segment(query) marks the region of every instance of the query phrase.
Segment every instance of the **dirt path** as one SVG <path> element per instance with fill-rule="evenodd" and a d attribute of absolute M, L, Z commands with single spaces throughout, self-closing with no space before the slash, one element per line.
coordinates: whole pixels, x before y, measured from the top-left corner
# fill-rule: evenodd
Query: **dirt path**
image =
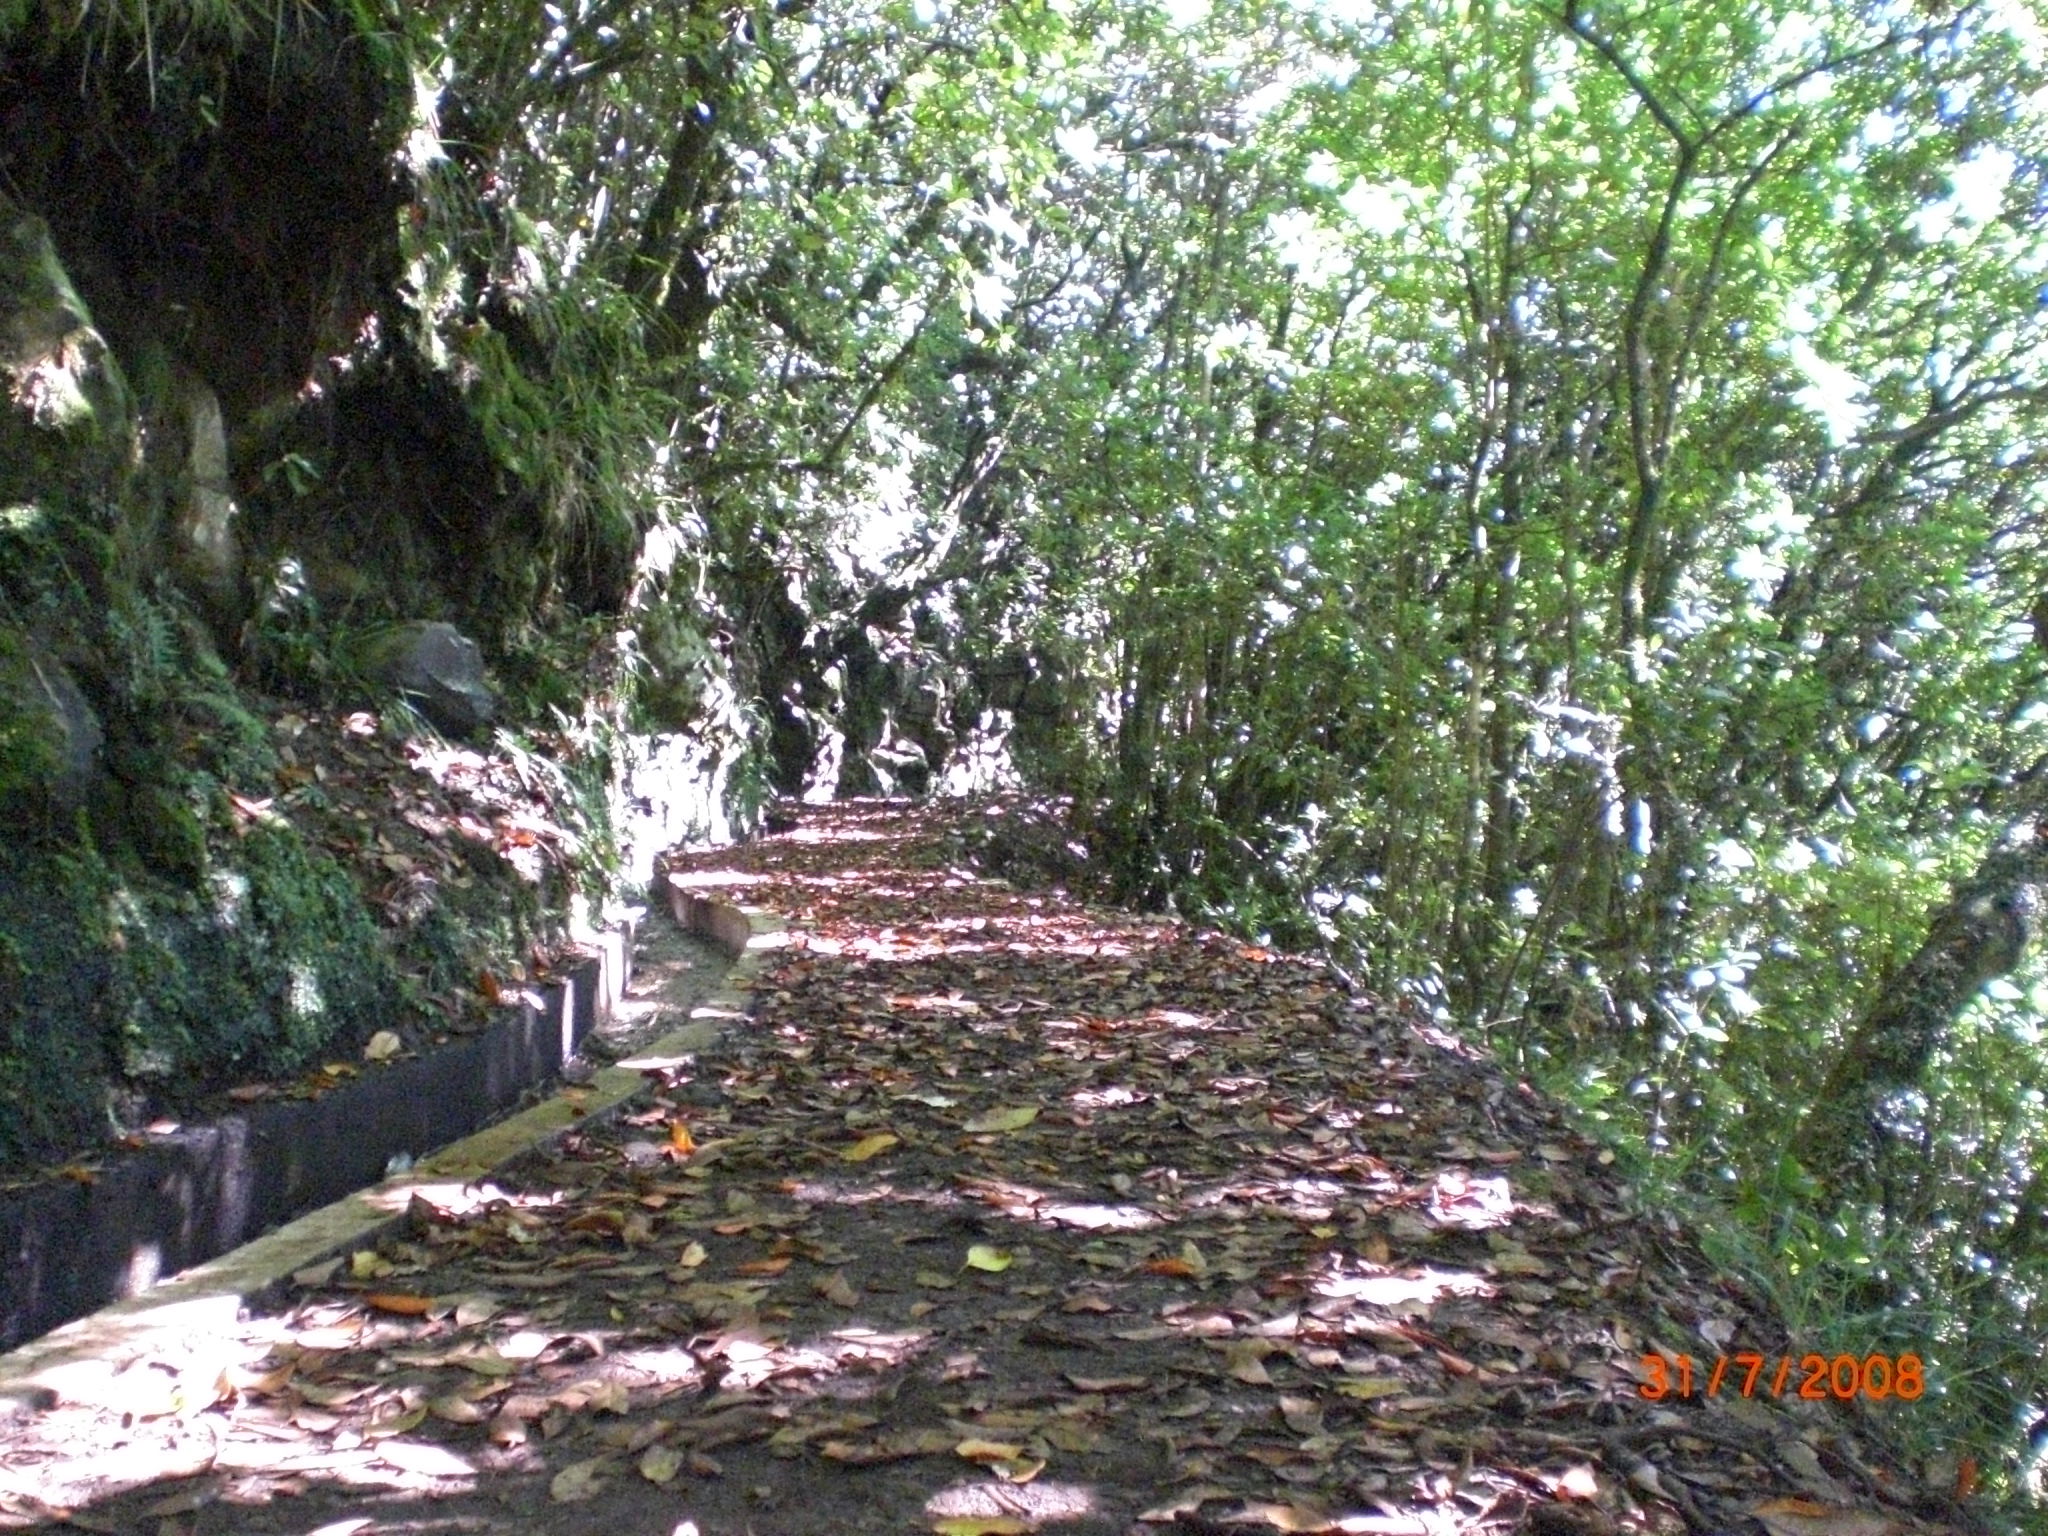
<path fill-rule="evenodd" d="M 675 866 L 686 880 L 786 914 L 799 932 L 761 985 L 757 1015 L 708 1058 L 670 1072 L 647 1111 L 523 1167 L 460 1211 L 417 1205 L 412 1230 L 277 1316 L 252 1320 L 245 1347 L 212 1378 L 143 1373 L 118 1411 L 63 1410 L 0 1428 L 0 1490 L 80 1503 L 74 1526 L 155 1536 L 365 1536 L 472 1531 L 643 1536 L 871 1532 L 1353 1531 L 1358 1532 L 1909 1531 L 1903 1480 L 1875 1472 L 1849 1409 L 1770 1398 L 1646 1402 L 1637 1389 L 1645 1352 L 1787 1354 L 1792 1344 L 1660 1219 L 1635 1214 L 1595 1148 L 1475 1054 L 1413 1019 L 1350 999 L 1317 967 L 1225 939 L 985 881 L 960 866 L 954 813 L 856 805 L 809 811 L 793 834 Z"/>

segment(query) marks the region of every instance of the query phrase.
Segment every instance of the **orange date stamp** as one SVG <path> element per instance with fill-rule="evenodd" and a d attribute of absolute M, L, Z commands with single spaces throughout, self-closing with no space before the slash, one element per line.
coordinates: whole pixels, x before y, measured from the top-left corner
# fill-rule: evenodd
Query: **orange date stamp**
<path fill-rule="evenodd" d="M 1770 1357 L 1760 1353 L 1744 1352 L 1695 1361 L 1690 1355 L 1643 1354 L 1638 1395 L 1646 1400 L 1714 1398 L 1725 1392 L 1747 1398 L 1760 1394 L 1780 1398 L 1789 1394 L 1809 1400 L 1850 1399 L 1916 1401 L 1926 1390 L 1925 1364 L 1917 1354 L 1824 1355 L 1816 1353 Z"/>

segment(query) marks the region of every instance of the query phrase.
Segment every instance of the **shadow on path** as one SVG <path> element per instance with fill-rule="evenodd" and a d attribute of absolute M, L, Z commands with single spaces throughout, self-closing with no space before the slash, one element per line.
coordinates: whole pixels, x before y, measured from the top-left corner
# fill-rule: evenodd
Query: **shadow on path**
<path fill-rule="evenodd" d="M 784 913 L 796 930 L 759 985 L 755 1015 L 699 1061 L 663 1068 L 647 1108 L 442 1206 L 416 1203 L 408 1236 L 352 1260 L 288 1311 L 252 1320 L 235 1357 L 184 1370 L 138 1368 L 99 1396 L 0 1427 L 0 1505 L 20 1525 L 65 1506 L 76 1528 L 161 1535 L 362 1536 L 511 1529 L 545 1536 L 883 1532 L 1351 1531 L 1377 1533 L 1695 1531 L 1887 1532 L 1917 1529 L 1900 1480 L 1871 1467 L 1862 1421 L 1914 1405 L 1807 1403 L 1770 1379 L 1794 1345 L 1665 1220 L 1636 1211 L 1599 1153 L 1533 1094 L 1427 1022 L 1348 996 L 1318 966 L 1225 938 L 988 882 L 955 865 L 959 809 L 858 804 L 808 810 L 796 831 L 753 847 L 674 860 L 673 880 Z M 1757 1352 L 1770 1364 L 1746 1400 L 1732 1381 L 1645 1401 L 1643 1356 Z"/>

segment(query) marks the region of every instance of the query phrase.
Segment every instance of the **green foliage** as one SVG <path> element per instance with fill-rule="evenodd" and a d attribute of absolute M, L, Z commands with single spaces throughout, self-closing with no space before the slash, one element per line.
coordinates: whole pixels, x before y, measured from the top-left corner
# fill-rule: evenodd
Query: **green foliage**
<path fill-rule="evenodd" d="M 18 812 L 41 796 L 60 766 L 59 753 L 47 712 L 25 706 L 31 674 L 29 653 L 23 638 L 0 627 L 0 806 Z"/>

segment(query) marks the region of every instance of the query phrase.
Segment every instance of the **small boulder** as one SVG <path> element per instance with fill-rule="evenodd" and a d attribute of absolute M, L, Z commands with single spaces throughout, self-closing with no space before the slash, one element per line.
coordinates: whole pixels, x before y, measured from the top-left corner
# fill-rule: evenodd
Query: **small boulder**
<path fill-rule="evenodd" d="M 900 738 L 877 745 L 868 755 L 883 794 L 903 794 L 920 797 L 930 792 L 931 769 L 923 748 L 913 741 Z"/>
<path fill-rule="evenodd" d="M 364 645 L 362 661 L 366 674 L 406 695 L 435 727 L 452 735 L 466 735 L 493 720 L 498 702 L 485 677 L 482 653 L 477 643 L 446 622 L 414 621 L 377 631 Z"/>

